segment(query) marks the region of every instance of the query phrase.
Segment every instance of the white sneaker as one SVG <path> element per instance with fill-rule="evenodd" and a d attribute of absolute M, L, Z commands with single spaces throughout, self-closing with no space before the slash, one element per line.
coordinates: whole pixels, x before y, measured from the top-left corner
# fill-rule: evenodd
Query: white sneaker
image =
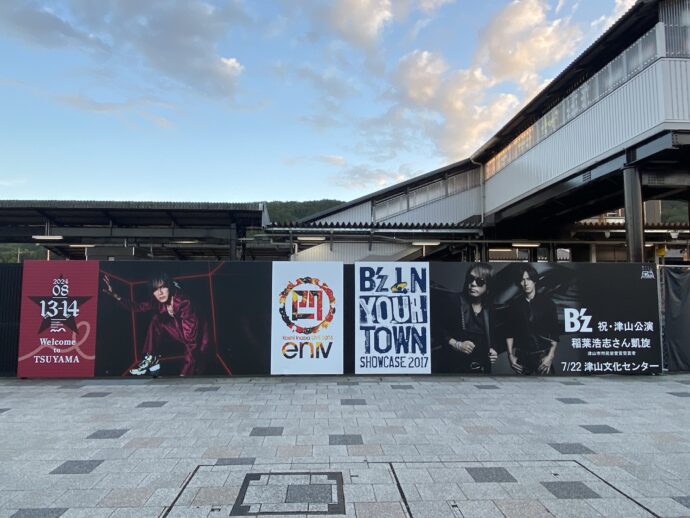
<path fill-rule="evenodd" d="M 160 369 L 160 355 L 152 355 L 148 354 L 150 355 L 145 355 L 137 367 L 133 368 L 128 372 L 132 375 L 144 375 L 148 373 L 156 374 Z"/>

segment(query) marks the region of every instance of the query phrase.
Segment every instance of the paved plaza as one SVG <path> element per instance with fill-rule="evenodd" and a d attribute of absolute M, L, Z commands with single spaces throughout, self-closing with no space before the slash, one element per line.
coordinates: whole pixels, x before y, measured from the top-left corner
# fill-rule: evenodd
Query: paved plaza
<path fill-rule="evenodd" d="M 553 378 L 481 377 L 338 377 L 73 380 L 0 380 L 0 517 L 113 517 L 344 516 L 362 518 L 621 517 L 690 516 L 690 374 L 641 377 Z"/>

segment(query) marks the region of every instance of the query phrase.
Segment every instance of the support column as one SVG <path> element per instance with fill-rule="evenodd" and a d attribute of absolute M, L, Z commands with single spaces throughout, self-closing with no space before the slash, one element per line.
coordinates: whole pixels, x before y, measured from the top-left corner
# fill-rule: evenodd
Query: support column
<path fill-rule="evenodd" d="M 628 262 L 642 262 L 644 249 L 644 211 L 642 199 L 641 174 L 638 167 L 625 167 L 622 172 L 624 183 L 624 199 L 626 235 L 628 254 Z"/>
<path fill-rule="evenodd" d="M 237 261 L 237 228 L 235 223 L 231 223 L 229 231 L 229 261 Z"/>

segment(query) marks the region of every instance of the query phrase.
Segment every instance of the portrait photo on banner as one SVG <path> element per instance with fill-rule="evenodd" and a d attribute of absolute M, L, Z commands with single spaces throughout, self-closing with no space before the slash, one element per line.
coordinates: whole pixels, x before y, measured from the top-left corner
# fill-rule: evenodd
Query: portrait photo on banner
<path fill-rule="evenodd" d="M 654 276 L 648 265 L 633 264 L 545 263 L 431 263 L 431 317 L 432 373 L 545 375 L 560 374 L 572 375 L 612 373 L 625 374 L 652 374 L 661 370 L 658 324 L 658 298 Z"/>

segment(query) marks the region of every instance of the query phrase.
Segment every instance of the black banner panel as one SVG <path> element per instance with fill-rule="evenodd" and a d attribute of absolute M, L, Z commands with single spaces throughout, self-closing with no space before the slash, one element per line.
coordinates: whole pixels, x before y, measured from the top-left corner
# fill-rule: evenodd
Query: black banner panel
<path fill-rule="evenodd" d="M 101 267 L 95 376 L 140 376 L 147 375 L 186 376 L 203 375 L 270 374 L 270 299 L 271 265 L 258 263 L 172 262 L 102 262 Z"/>
<path fill-rule="evenodd" d="M 669 267 L 663 269 L 664 275 L 665 297 L 664 303 L 665 317 L 665 341 L 668 352 L 668 371 L 690 371 L 690 320 L 690 269 L 678 267 Z"/>
<path fill-rule="evenodd" d="M 0 269 L 0 285 L 2 289 L 0 293 L 0 376 L 14 376 L 17 372 L 17 368 L 19 333 L 19 322 L 21 297 L 20 296 L 22 280 L 22 269 L 20 264 L 1 264 Z"/>
<path fill-rule="evenodd" d="M 661 372 L 657 285 L 654 266 L 637 264 L 543 263 L 431 263 L 431 309 L 432 373 L 519 374 L 525 375 L 648 374 Z"/>

